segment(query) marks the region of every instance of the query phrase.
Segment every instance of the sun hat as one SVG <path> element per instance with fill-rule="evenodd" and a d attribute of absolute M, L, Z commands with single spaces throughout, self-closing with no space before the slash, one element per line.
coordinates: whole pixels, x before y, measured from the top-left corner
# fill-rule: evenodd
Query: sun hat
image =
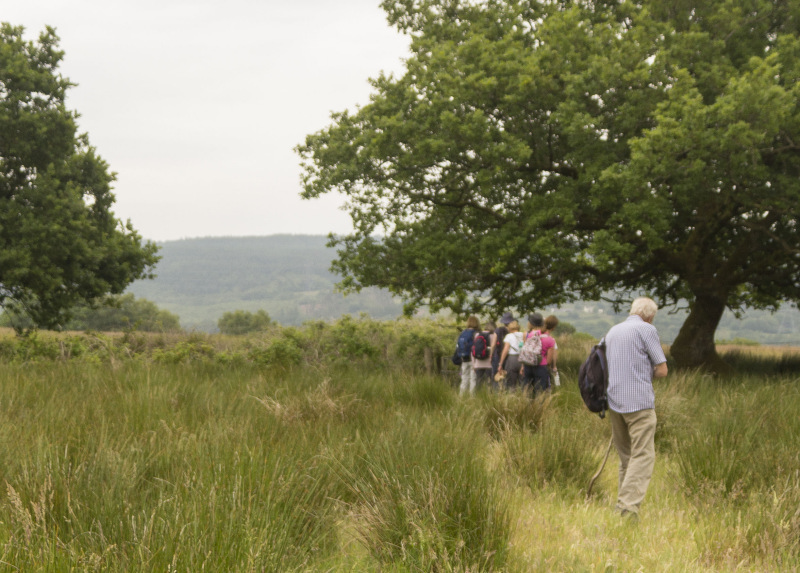
<path fill-rule="evenodd" d="M 538 312 L 534 312 L 528 316 L 528 321 L 531 325 L 536 326 L 543 326 L 543 322 L 544 320 L 542 315 Z"/>
<path fill-rule="evenodd" d="M 512 313 L 510 312 L 505 312 L 499 322 L 506 325 L 506 326 L 515 320 Z"/>

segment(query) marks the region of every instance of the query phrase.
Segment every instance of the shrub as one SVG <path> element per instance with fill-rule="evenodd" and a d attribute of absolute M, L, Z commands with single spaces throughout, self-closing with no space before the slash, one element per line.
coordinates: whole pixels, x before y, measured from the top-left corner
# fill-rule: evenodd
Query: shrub
<path fill-rule="evenodd" d="M 237 310 L 232 312 L 225 312 L 218 321 L 217 325 L 221 333 L 231 335 L 240 335 L 267 330 L 272 324 L 271 318 L 264 310 L 260 310 L 255 313 L 241 310 Z"/>
<path fill-rule="evenodd" d="M 147 332 L 181 331 L 180 318 L 171 312 L 161 309 L 153 302 L 146 299 L 136 299 L 132 293 L 122 295 L 109 295 L 90 303 L 79 304 L 69 311 L 71 317 L 63 326 L 63 330 L 81 331 L 119 332 L 132 329 Z M 24 310 L 11 304 L 0 317 L 0 326 L 10 326 L 20 331 L 33 329 L 34 325 Z"/>
<path fill-rule="evenodd" d="M 577 328 L 570 323 L 566 322 L 559 322 L 559 323 L 553 332 L 553 336 L 560 337 L 577 333 Z"/>
<path fill-rule="evenodd" d="M 263 365 L 291 366 L 300 364 L 304 356 L 304 351 L 298 344 L 294 337 L 286 336 L 280 336 L 271 340 L 268 346 L 250 349 L 247 354 L 248 358 L 255 363 Z"/>
<path fill-rule="evenodd" d="M 206 341 L 192 339 L 178 343 L 171 348 L 163 349 L 155 349 L 152 354 L 153 360 L 157 362 L 170 363 L 176 364 L 185 362 L 202 361 L 213 359 L 216 353 L 214 347 Z"/>
<path fill-rule="evenodd" d="M 356 321 L 351 316 L 347 315 L 332 324 L 320 329 L 320 349 L 323 359 L 330 362 L 347 362 L 354 359 L 367 358 L 375 358 L 379 353 L 379 349 L 375 342 L 376 338 L 380 339 L 381 329 L 379 323 L 365 319 Z"/>

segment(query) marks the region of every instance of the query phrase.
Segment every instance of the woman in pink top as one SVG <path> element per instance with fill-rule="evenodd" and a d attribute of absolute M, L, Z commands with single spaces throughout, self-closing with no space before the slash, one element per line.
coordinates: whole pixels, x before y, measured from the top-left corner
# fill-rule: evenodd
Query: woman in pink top
<path fill-rule="evenodd" d="M 544 320 L 541 314 L 537 313 L 533 313 L 528 318 L 528 331 L 526 334 L 526 339 L 535 333 L 540 333 L 542 345 L 542 359 L 539 365 L 536 366 L 524 365 L 523 376 L 523 388 L 532 388 L 533 394 L 536 395 L 550 389 L 550 375 L 548 367 L 549 360 L 555 360 L 555 339 L 551 336 L 547 330 L 543 331 Z"/>
<path fill-rule="evenodd" d="M 542 336 L 547 336 L 553 338 L 554 342 L 552 349 L 546 356 L 547 360 L 547 364 L 551 373 L 551 377 L 558 373 L 557 364 L 558 347 L 552 333 L 555 330 L 559 323 L 559 319 L 554 315 L 550 315 L 544 319 L 544 328 L 542 331 Z"/>

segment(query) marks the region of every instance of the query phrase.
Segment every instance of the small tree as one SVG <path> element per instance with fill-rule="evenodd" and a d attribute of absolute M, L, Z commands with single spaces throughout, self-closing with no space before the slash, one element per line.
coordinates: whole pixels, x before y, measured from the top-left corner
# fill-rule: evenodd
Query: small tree
<path fill-rule="evenodd" d="M 156 244 L 143 241 L 130 224 L 117 220 L 111 210 L 115 198 L 111 190 L 114 175 L 90 145 L 87 136 L 77 132 L 77 113 L 65 107 L 66 92 L 73 84 L 57 72 L 62 56 L 54 29 L 48 28 L 39 36 L 38 43 L 23 41 L 23 28 L 1 23 L 0 28 L 0 308 L 12 303 L 25 310 L 35 326 L 51 327 L 66 324 L 70 310 L 79 302 L 92 300 L 107 294 L 120 294 L 134 280 L 152 277 L 150 271 L 158 260 Z"/>
<path fill-rule="evenodd" d="M 218 328 L 222 334 L 239 335 L 266 330 L 272 323 L 271 318 L 264 310 L 260 310 L 255 313 L 239 310 L 231 312 L 225 312 L 218 321 Z"/>

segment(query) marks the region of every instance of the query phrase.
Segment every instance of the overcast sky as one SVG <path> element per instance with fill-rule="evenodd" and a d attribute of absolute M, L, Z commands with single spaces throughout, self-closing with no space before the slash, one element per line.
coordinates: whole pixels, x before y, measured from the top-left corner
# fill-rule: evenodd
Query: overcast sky
<path fill-rule="evenodd" d="M 118 176 L 114 211 L 118 218 L 129 219 L 144 238 L 157 241 L 210 236 L 245 236 L 284 233 L 320 234 L 350 232 L 349 216 L 338 208 L 342 198 L 328 197 L 311 201 L 300 200 L 299 157 L 292 149 L 309 134 L 330 125 L 330 113 L 366 104 L 372 91 L 367 80 L 383 71 L 401 73 L 410 41 L 388 25 L 378 0 L 22 0 L 4 3 L 0 20 L 25 27 L 27 39 L 35 39 L 46 24 L 56 28 L 65 56 L 60 72 L 78 85 L 69 92 L 68 107 L 80 113 L 79 126 Z"/>

